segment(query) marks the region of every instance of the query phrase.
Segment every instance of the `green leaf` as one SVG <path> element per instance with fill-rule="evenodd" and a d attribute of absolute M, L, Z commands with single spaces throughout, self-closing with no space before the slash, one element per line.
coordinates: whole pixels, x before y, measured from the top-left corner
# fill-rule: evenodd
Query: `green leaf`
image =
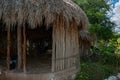
<path fill-rule="evenodd" d="M 120 50 L 120 46 L 118 46 L 117 49 Z"/>
<path fill-rule="evenodd" d="M 120 38 L 119 39 L 118 37 L 117 42 L 120 43 Z"/>

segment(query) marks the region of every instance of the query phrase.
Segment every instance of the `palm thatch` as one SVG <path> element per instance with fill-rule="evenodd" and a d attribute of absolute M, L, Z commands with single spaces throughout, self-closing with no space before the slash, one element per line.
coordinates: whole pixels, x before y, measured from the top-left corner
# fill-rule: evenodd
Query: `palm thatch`
<path fill-rule="evenodd" d="M 88 25 L 88 20 L 86 16 L 83 11 L 78 7 L 80 6 L 78 6 L 70 0 L 0 0 L 0 20 L 2 20 L 6 25 L 7 26 L 12 26 L 17 24 L 18 26 L 22 25 L 26 23 L 32 28 L 36 28 L 35 27 L 42 24 L 43 23 L 43 19 L 46 21 L 44 21 L 46 26 L 50 26 L 49 25 L 54 23 L 57 19 L 58 14 L 59 15 L 63 16 L 63 19 L 66 24 L 66 27 L 70 25 L 70 22 L 73 22 L 74 19 L 75 21 L 76 22 L 78 27 L 80 28 L 78 29 L 86 29 Z"/>
<path fill-rule="evenodd" d="M 94 34 L 89 33 L 87 30 L 80 30 L 79 33 L 79 38 L 85 41 L 92 42 L 96 41 L 97 39 L 96 35 Z"/>
<path fill-rule="evenodd" d="M 80 30 L 79 32 L 79 36 L 80 50 L 80 55 L 81 59 L 89 59 L 89 58 L 91 54 L 90 53 L 90 49 L 93 41 L 94 43 L 97 39 L 96 35 L 94 34 L 89 33 L 87 30 Z"/>

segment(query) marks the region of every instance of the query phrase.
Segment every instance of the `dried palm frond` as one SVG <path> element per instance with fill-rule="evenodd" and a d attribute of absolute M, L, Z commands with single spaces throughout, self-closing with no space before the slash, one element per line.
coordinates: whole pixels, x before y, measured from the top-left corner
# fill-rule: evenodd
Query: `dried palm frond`
<path fill-rule="evenodd" d="M 66 26 L 68 26 L 71 24 L 69 23 L 73 21 L 73 18 L 77 24 L 80 28 L 81 29 L 86 29 L 89 23 L 88 24 L 88 20 L 85 14 L 79 7 L 80 6 L 78 6 L 70 0 L 0 0 L 0 19 L 2 19 L 6 24 L 7 25 L 12 25 L 16 24 L 20 25 L 24 23 L 28 23 L 31 28 L 35 28 L 36 26 L 41 24 L 43 23 L 43 19 L 45 19 L 45 25 L 48 26 L 57 20 L 56 14 L 57 15 L 62 15 L 64 18 L 63 19 L 66 24 Z"/>

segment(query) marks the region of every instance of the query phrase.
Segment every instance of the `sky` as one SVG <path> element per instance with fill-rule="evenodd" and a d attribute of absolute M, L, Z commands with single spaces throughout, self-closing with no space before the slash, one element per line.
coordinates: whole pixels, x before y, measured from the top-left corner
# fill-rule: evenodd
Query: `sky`
<path fill-rule="evenodd" d="M 111 0 L 112 7 L 115 8 L 115 4 L 120 0 Z"/>
<path fill-rule="evenodd" d="M 115 31 L 119 32 L 120 34 L 120 0 L 114 0 L 114 4 L 112 6 L 113 10 L 113 14 L 111 18 L 111 20 L 115 22 L 116 26 Z"/>

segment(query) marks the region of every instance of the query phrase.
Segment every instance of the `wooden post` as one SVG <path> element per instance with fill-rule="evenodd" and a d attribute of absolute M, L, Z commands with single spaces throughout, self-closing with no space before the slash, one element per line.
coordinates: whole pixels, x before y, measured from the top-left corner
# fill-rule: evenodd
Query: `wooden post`
<path fill-rule="evenodd" d="M 7 34 L 7 68 L 9 71 L 10 67 L 10 27 L 8 27 Z"/>
<path fill-rule="evenodd" d="M 22 41 L 21 37 L 22 39 L 21 34 L 21 27 L 19 25 L 17 28 L 17 45 L 18 43 L 17 47 L 18 53 L 17 52 L 18 56 L 18 61 L 17 68 L 20 69 L 21 69 L 22 61 L 22 43 L 21 39 Z"/>
<path fill-rule="evenodd" d="M 23 41 L 24 39 L 23 44 L 23 70 L 25 74 L 26 72 L 26 30 L 24 25 L 23 28 Z"/>
<path fill-rule="evenodd" d="M 53 27 L 52 38 L 53 42 L 52 40 L 52 71 L 54 74 L 55 70 L 55 51 L 56 53 L 55 49 L 56 51 L 55 47 L 56 49 L 55 43 L 56 39 L 55 38 L 55 27 Z"/>

